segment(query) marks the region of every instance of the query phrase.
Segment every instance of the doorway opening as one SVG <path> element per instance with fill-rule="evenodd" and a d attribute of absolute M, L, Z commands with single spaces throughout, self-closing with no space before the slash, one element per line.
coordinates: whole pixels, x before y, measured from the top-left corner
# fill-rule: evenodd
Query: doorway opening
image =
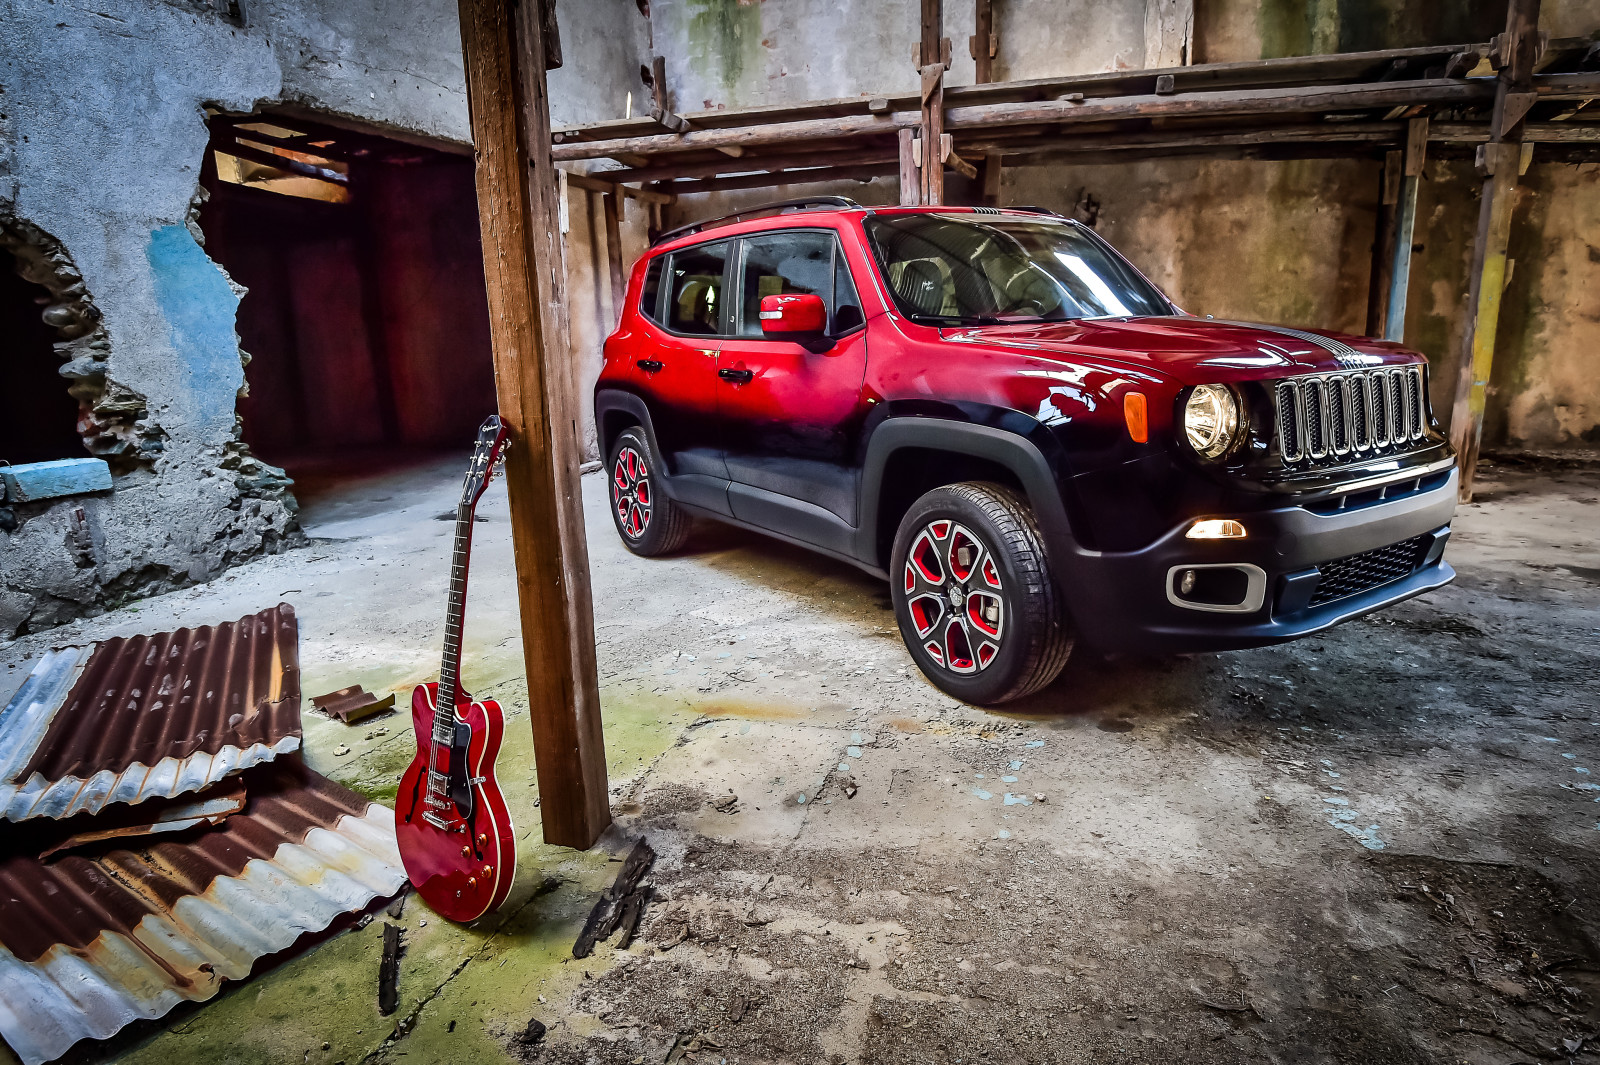
<path fill-rule="evenodd" d="M 256 455 L 294 475 L 301 501 L 333 483 L 471 447 L 479 424 L 496 406 L 472 157 L 295 116 L 267 113 L 241 117 L 214 115 L 202 181 L 210 195 L 199 216 L 209 254 L 246 290 L 237 315 L 249 394 L 238 403 L 244 439 Z"/>

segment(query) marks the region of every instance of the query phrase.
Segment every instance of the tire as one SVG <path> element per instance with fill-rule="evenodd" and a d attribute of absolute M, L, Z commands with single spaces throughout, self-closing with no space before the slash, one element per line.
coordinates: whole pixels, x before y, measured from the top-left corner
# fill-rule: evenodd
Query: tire
<path fill-rule="evenodd" d="M 611 449 L 606 468 L 610 477 L 608 492 L 613 520 L 620 537 L 629 550 L 638 555 L 652 557 L 670 553 L 683 545 L 691 529 L 692 519 L 685 511 L 659 490 L 659 478 L 654 475 L 661 467 L 644 432 L 637 427 L 630 427 L 619 434 Z"/>
<path fill-rule="evenodd" d="M 934 489 L 917 500 L 902 519 L 894 541 L 890 567 L 892 598 L 901 634 L 915 662 L 932 683 L 950 695 L 976 705 L 994 705 L 1026 696 L 1050 684 L 1065 665 L 1073 644 L 1038 528 L 1026 499 L 1008 487 L 990 482 L 965 482 Z M 953 587 L 962 602 L 959 612 L 950 599 Z"/>

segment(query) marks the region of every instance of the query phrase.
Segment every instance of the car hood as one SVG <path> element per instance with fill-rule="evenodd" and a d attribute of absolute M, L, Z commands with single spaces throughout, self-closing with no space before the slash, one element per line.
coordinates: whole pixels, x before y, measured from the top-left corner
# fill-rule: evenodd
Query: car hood
<path fill-rule="evenodd" d="M 1102 360 L 1173 377 L 1186 384 L 1268 378 L 1421 361 L 1421 356 L 1393 343 L 1339 333 L 1298 330 L 1285 327 L 1184 316 L 1094 319 L 993 325 L 946 330 L 942 336 L 949 342 L 976 344 L 1035 357 Z"/>

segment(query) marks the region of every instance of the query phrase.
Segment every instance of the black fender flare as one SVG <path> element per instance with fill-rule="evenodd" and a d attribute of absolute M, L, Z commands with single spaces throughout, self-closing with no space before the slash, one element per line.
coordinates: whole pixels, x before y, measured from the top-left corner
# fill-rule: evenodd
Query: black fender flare
<path fill-rule="evenodd" d="M 601 388 L 596 390 L 594 400 L 594 410 L 598 449 L 602 465 L 607 461 L 615 433 L 607 433 L 607 415 L 619 411 L 627 413 L 631 420 L 643 429 L 652 450 L 657 456 L 661 455 L 648 406 L 638 394 L 618 388 Z M 670 479 L 663 468 L 660 478 L 670 497 Z"/>
<path fill-rule="evenodd" d="M 1063 495 L 1065 477 L 1059 478 L 1042 451 L 1030 440 L 1013 431 L 968 422 L 926 417 L 887 418 L 875 428 L 868 442 L 862 476 L 860 521 L 857 548 L 861 559 L 887 571 L 889 559 L 879 559 L 877 532 L 884 474 L 893 454 L 909 447 L 968 455 L 997 463 L 1012 472 L 1021 483 L 1045 541 L 1056 582 L 1066 592 L 1066 578 L 1084 552 L 1073 533 Z"/>

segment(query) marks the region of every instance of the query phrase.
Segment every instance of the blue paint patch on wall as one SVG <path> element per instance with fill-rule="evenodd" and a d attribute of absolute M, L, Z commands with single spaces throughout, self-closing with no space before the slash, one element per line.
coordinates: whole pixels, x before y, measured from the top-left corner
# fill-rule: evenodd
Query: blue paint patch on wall
<path fill-rule="evenodd" d="M 243 379 L 235 331 L 236 315 L 239 299 L 218 267 L 203 251 L 185 225 L 171 225 L 153 229 L 147 250 L 157 301 L 170 326 L 172 343 L 180 361 L 182 385 L 192 396 L 193 412 L 202 424 L 232 429 L 238 391 Z"/>

